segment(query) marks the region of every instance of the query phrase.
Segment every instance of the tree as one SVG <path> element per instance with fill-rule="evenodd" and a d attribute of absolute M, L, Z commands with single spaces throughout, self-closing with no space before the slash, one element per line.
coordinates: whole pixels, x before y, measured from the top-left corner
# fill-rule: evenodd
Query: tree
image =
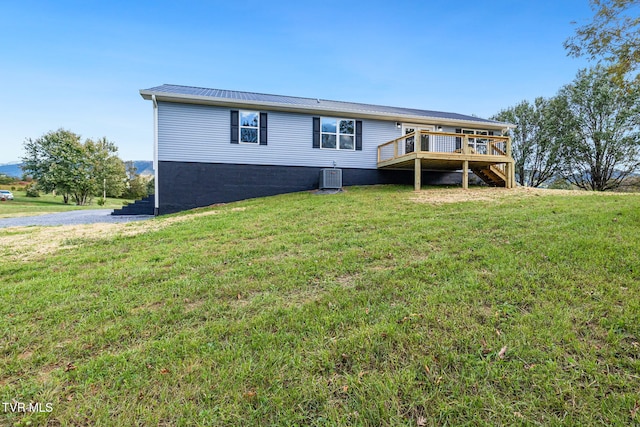
<path fill-rule="evenodd" d="M 623 89 L 618 86 L 603 67 L 597 67 L 589 70 L 581 70 L 574 81 L 561 89 L 558 95 L 558 110 L 562 118 L 563 126 L 557 130 L 562 146 L 561 173 L 566 180 L 582 189 L 602 191 L 616 189 L 625 178 L 637 170 L 640 165 L 640 134 L 638 126 L 640 125 L 640 92 L 638 84 L 630 85 Z"/>
<path fill-rule="evenodd" d="M 38 183 L 38 188 L 45 192 L 55 191 L 63 195 L 64 202 L 68 203 L 69 196 L 72 192 L 78 178 L 78 170 L 84 162 L 82 145 L 80 141 L 80 136 L 68 130 L 59 129 L 55 131 L 51 131 L 36 140 L 28 138 L 25 142 L 24 147 L 26 154 L 23 160 L 23 170 L 29 173 Z"/>
<path fill-rule="evenodd" d="M 10 184 L 15 182 L 17 180 L 5 174 L 1 173 L 0 174 L 0 184 Z"/>
<path fill-rule="evenodd" d="M 574 57 L 587 56 L 591 59 L 600 59 L 608 64 L 608 71 L 612 74 L 614 82 L 620 85 L 624 85 L 624 77 L 639 69 L 640 63 L 640 0 L 590 0 L 591 9 L 595 12 L 592 22 L 577 28 L 576 35 L 565 41 L 564 47 L 569 51 L 569 55 Z M 640 74 L 636 73 L 635 80 L 640 82 Z"/>
<path fill-rule="evenodd" d="M 156 178 L 152 177 L 147 181 L 146 189 L 147 187 L 147 195 L 150 195 L 155 194 L 155 179 Z"/>
<path fill-rule="evenodd" d="M 532 103 L 525 100 L 516 105 L 498 113 L 492 119 L 515 124 L 516 128 L 512 131 L 512 153 L 515 163 L 515 170 L 516 178 L 520 184 L 534 187 L 538 187 L 556 174 L 559 166 L 560 158 L 559 144 L 555 130 L 559 125 L 559 121 L 555 118 L 556 101 L 539 97 Z"/>
<path fill-rule="evenodd" d="M 84 144 L 80 142 L 80 136 L 67 130 L 61 129 L 55 131 L 51 131 L 36 140 L 27 139 L 24 145 L 26 154 L 23 160 L 23 170 L 30 173 L 37 182 L 38 187 L 46 192 L 55 191 L 63 195 L 63 199 L 67 204 L 70 196 L 79 205 L 85 205 L 96 195 L 101 193 L 105 179 L 110 185 L 110 194 L 119 196 L 124 188 L 124 167 L 121 160 L 116 156 L 117 150 L 116 145 L 103 138 L 97 141 L 87 140 Z"/>
<path fill-rule="evenodd" d="M 102 195 L 103 191 L 109 197 L 120 197 L 125 190 L 126 180 L 126 175 L 125 164 L 117 155 L 117 148 L 114 143 L 107 140 L 105 136 L 95 141 L 88 139 L 85 143 L 85 148 L 93 166 L 96 183 L 98 190 L 94 195 Z"/>
<path fill-rule="evenodd" d="M 126 173 L 127 177 L 126 188 L 124 194 L 126 198 L 135 199 L 139 199 L 145 197 L 148 193 L 146 180 L 137 173 L 137 169 L 133 161 L 128 161 L 125 163 L 126 167 Z"/>

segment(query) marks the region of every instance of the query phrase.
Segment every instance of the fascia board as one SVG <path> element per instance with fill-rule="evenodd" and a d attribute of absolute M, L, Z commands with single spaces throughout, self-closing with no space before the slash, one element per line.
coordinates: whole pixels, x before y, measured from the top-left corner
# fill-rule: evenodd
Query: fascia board
<path fill-rule="evenodd" d="M 459 126 L 464 125 L 477 126 L 485 129 L 500 130 L 505 128 L 514 129 L 515 125 L 507 123 L 492 123 L 481 121 L 413 115 L 381 113 L 372 111 L 353 109 L 338 109 L 319 105 L 313 106 L 288 105 L 280 103 L 262 101 L 242 100 L 193 95 L 172 94 L 164 92 L 154 92 L 140 89 L 140 96 L 149 101 L 154 94 L 157 101 L 185 103 L 219 106 L 238 108 L 254 107 L 258 109 L 266 107 L 270 110 L 288 112 L 294 112 L 310 114 L 329 114 L 333 115 L 352 114 L 360 118 L 408 122 L 416 124 L 436 124 L 448 126 Z"/>

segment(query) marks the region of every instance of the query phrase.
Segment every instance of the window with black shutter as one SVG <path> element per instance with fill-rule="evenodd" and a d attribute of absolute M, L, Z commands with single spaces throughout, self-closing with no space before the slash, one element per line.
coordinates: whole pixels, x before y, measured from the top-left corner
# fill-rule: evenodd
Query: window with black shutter
<path fill-rule="evenodd" d="M 268 135 L 267 126 L 267 113 L 254 111 L 240 110 L 231 110 L 230 142 L 233 144 L 252 144 L 267 145 L 267 139 Z"/>
<path fill-rule="evenodd" d="M 362 122 L 351 119 L 328 117 L 313 117 L 313 148 L 353 151 L 358 150 L 362 150 Z"/>

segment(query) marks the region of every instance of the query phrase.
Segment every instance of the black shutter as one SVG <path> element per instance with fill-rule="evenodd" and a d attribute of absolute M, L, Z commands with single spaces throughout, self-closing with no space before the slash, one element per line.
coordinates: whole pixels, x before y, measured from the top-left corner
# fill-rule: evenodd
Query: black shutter
<path fill-rule="evenodd" d="M 455 140 L 456 145 L 455 149 L 457 150 L 461 150 L 462 146 L 462 138 L 460 137 L 456 137 Z M 456 128 L 458 129 L 455 129 L 455 133 L 462 133 L 462 131 L 460 128 Z"/>
<path fill-rule="evenodd" d="M 356 121 L 355 140 L 355 148 L 358 152 L 362 150 L 362 121 Z"/>
<path fill-rule="evenodd" d="M 320 118 L 318 117 L 313 117 L 313 148 L 320 148 Z"/>
<path fill-rule="evenodd" d="M 235 110 L 231 110 L 231 115 L 230 138 L 230 143 L 233 144 L 238 144 L 239 142 L 239 111 Z"/>
<path fill-rule="evenodd" d="M 260 115 L 260 145 L 267 145 L 267 113 L 265 112 L 261 112 Z"/>

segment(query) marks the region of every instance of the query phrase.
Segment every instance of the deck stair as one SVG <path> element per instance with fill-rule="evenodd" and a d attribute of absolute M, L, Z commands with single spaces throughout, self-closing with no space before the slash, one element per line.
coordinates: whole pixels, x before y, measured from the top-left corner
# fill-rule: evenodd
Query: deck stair
<path fill-rule="evenodd" d="M 475 175 L 482 179 L 486 183 L 490 186 L 495 187 L 506 187 L 506 176 L 503 171 L 495 165 L 488 165 L 490 166 L 475 168 L 471 168 Z"/>

